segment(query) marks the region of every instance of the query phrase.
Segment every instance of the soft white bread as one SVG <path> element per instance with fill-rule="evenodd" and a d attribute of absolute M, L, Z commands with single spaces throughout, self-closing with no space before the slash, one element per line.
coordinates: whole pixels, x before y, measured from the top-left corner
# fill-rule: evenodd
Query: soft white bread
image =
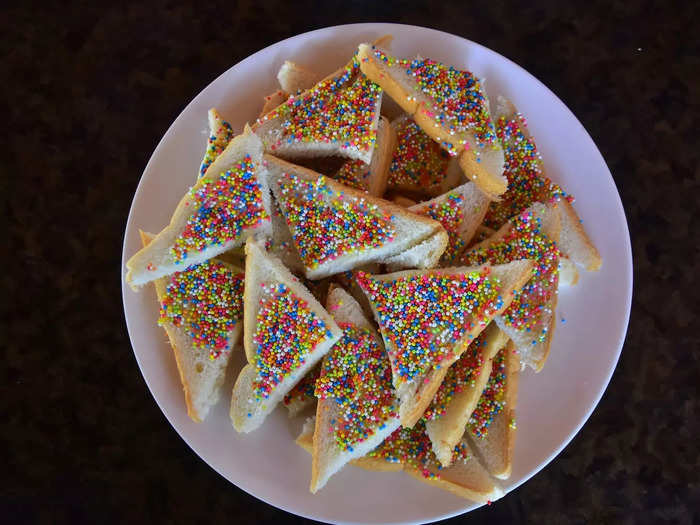
<path fill-rule="evenodd" d="M 265 115 L 286 101 L 289 97 L 288 93 L 283 90 L 277 90 L 264 97 L 263 101 L 263 105 L 259 115 L 259 119 Z"/>
<path fill-rule="evenodd" d="M 278 81 L 282 90 L 289 94 L 296 94 L 310 88 L 320 81 L 322 77 L 317 73 L 294 62 L 286 60 L 281 66 L 277 74 Z"/>
<path fill-rule="evenodd" d="M 503 175 L 504 157 L 491 120 L 488 100 L 479 80 L 467 71 L 451 70 L 452 75 L 462 75 L 465 87 L 459 90 L 446 90 L 446 96 L 456 103 L 456 108 L 445 109 L 449 105 L 445 100 L 439 101 L 429 91 L 444 87 L 431 82 L 429 90 L 422 87 L 416 74 L 416 66 L 428 65 L 439 70 L 446 70 L 446 66 L 419 58 L 414 61 L 398 60 L 376 46 L 361 43 L 358 52 L 362 71 L 368 78 L 381 86 L 415 121 L 434 140 L 454 155 L 459 155 L 459 163 L 467 179 L 473 181 L 490 197 L 495 198 L 507 190 L 507 180 Z M 470 104 L 463 104 L 457 97 L 468 97 Z"/>
<path fill-rule="evenodd" d="M 465 435 L 482 463 L 493 476 L 500 479 L 507 479 L 511 475 L 515 440 L 517 431 L 516 418 L 516 411 L 520 369 L 520 361 L 515 347 L 511 341 L 494 359 L 495 363 L 483 395 L 469 422 L 468 431 Z M 502 409 L 494 415 L 490 411 L 502 402 Z"/>
<path fill-rule="evenodd" d="M 377 130 L 377 138 L 371 161 L 369 165 L 360 160 L 350 160 L 344 163 L 333 178 L 351 187 L 363 190 L 376 197 L 381 197 L 386 189 L 389 169 L 396 144 L 396 133 L 386 117 L 380 117 Z"/>
<path fill-rule="evenodd" d="M 380 337 L 364 314 L 358 302 L 341 288 L 333 287 L 329 293 L 326 306 L 336 322 L 344 329 L 344 336 L 324 358 L 322 368 L 313 442 L 312 471 L 310 489 L 313 494 L 325 485 L 329 478 L 352 459 L 363 457 L 381 443 L 400 426 L 397 410 L 398 406 L 389 374 L 390 364 Z"/>
<path fill-rule="evenodd" d="M 278 259 L 266 253 L 257 240 L 250 238 L 246 244 L 246 275 L 244 297 L 244 325 L 243 340 L 248 364 L 242 369 L 233 389 L 230 414 L 234 428 L 240 432 L 249 432 L 259 427 L 266 417 L 285 396 L 314 366 L 342 335 L 342 331 L 327 312 Z"/>
<path fill-rule="evenodd" d="M 279 209 L 279 204 L 273 199 L 271 206 L 271 219 L 272 233 L 270 238 L 268 239 L 266 248 L 269 253 L 280 259 L 282 263 L 294 273 L 299 274 L 303 273 L 304 265 L 300 258 L 296 248 L 290 231 L 286 221 Z"/>
<path fill-rule="evenodd" d="M 249 237 L 256 234 L 269 235 L 271 229 L 269 220 L 270 200 L 266 177 L 260 175 L 262 159 L 262 143 L 247 125 L 244 133 L 231 140 L 225 149 L 214 161 L 192 189 L 184 195 L 174 212 L 169 225 L 165 228 L 145 247 L 140 250 L 125 263 L 128 270 L 126 277 L 128 284 L 135 290 L 148 282 L 181 270 L 188 266 L 205 261 L 240 245 Z M 204 191 L 216 183 L 227 170 L 235 170 L 244 160 L 248 155 L 253 165 L 253 179 L 242 183 L 246 194 L 234 194 L 233 201 L 226 204 L 232 208 L 242 208 L 251 207 L 252 212 L 241 214 L 237 224 L 225 223 L 214 234 L 219 239 L 230 237 L 233 225 L 242 227 L 238 235 L 223 242 L 216 241 L 204 244 L 204 248 L 200 250 L 185 244 L 184 255 L 178 258 L 175 253 L 176 243 L 187 229 L 190 220 L 197 221 L 200 208 L 196 194 L 199 190 Z M 238 182 L 240 177 L 236 176 L 233 182 Z"/>
<path fill-rule="evenodd" d="M 392 272 L 412 268 L 431 268 L 436 267 L 448 247 L 449 239 L 446 241 L 444 236 L 439 232 L 416 245 L 398 254 L 385 259 L 385 264 L 388 271 Z"/>
<path fill-rule="evenodd" d="M 499 327 L 514 342 L 520 353 L 522 363 L 538 371 L 542 369 L 549 354 L 555 325 L 555 311 L 558 297 L 560 253 L 552 244 L 559 242 L 562 229 L 559 210 L 555 202 L 549 204 L 535 203 L 519 216 L 507 223 L 493 235 L 474 246 L 461 256 L 461 261 L 466 264 L 491 263 L 501 262 L 522 256 L 532 257 L 539 266 L 532 279 L 524 288 L 518 304 L 525 306 L 526 313 L 513 313 L 519 319 L 527 315 L 527 323 L 512 322 L 511 310 L 507 310 L 504 315 L 496 316 L 495 321 Z"/>
<path fill-rule="evenodd" d="M 602 259 L 597 249 L 583 227 L 582 221 L 577 214 L 571 203 L 566 200 L 560 200 L 559 205 L 562 227 L 562 232 L 558 243 L 561 250 L 570 260 L 586 269 L 588 271 L 598 271 L 602 264 Z"/>
<path fill-rule="evenodd" d="M 449 236 L 449 242 L 448 247 L 442 257 L 441 264 L 445 266 L 452 264 L 470 242 L 480 224 L 488 208 L 489 201 L 485 194 L 473 183 L 468 182 L 428 201 L 417 204 L 409 208 L 409 211 L 435 219 L 442 224 Z"/>
<path fill-rule="evenodd" d="M 395 204 L 348 187 L 312 171 L 265 154 L 268 182 L 290 229 L 295 245 L 305 267 L 305 276 L 310 279 L 318 279 L 349 270 L 368 263 L 379 262 L 410 248 L 435 235 L 444 248 L 447 243 L 447 234 L 439 222 L 414 214 Z M 436 264 L 443 251 L 436 251 L 431 258 L 422 261 L 421 267 Z M 324 235 L 319 235 L 319 228 Z"/>
<path fill-rule="evenodd" d="M 450 466 L 454 449 L 462 439 L 468 421 L 491 374 L 491 360 L 507 343 L 507 336 L 499 329 L 495 323 L 491 323 L 450 368 L 443 382 L 437 392 L 426 415 L 426 430 L 431 442 L 434 453 L 443 466 Z M 427 417 L 429 411 L 431 416 Z"/>
<path fill-rule="evenodd" d="M 209 135 L 204 156 L 199 169 L 198 178 L 203 176 L 211 164 L 222 152 L 233 137 L 234 133 L 230 124 L 221 117 L 216 108 L 211 108 L 208 112 Z"/>
<path fill-rule="evenodd" d="M 360 74 L 356 59 L 354 57 L 349 64 L 300 94 L 290 96 L 288 100 L 257 120 L 253 128 L 262 141 L 266 152 L 287 158 L 313 157 L 337 155 L 370 163 L 376 139 L 376 132 L 379 119 L 382 93 L 380 88 Z"/>
<path fill-rule="evenodd" d="M 390 164 L 387 183 L 392 189 L 403 193 L 408 192 L 424 195 L 435 196 L 442 194 L 458 185 L 464 178 L 457 158 L 452 157 L 443 149 L 428 135 L 407 115 L 403 114 L 391 122 L 391 126 L 396 136 L 396 144 Z M 390 100 L 387 96 L 383 100 Z"/>
<path fill-rule="evenodd" d="M 383 444 L 366 456 L 352 460 L 350 464 L 366 470 L 388 472 L 404 471 L 420 481 L 450 492 L 460 497 L 477 502 L 488 502 L 497 500 L 505 494 L 502 488 L 497 484 L 480 463 L 471 450 L 467 441 L 463 441 L 460 445 L 461 455 L 450 467 L 443 468 L 439 466 L 434 457 L 424 458 L 420 461 L 410 460 L 404 463 L 397 457 L 386 458 L 381 457 Z M 314 418 L 310 418 L 305 423 L 301 433 L 296 440 L 297 444 L 308 452 L 312 453 L 312 436 L 315 423 Z M 414 451 L 421 448 L 421 444 L 409 445 L 410 450 Z"/>
<path fill-rule="evenodd" d="M 184 325 L 177 326 L 172 322 L 165 322 L 161 323 L 166 332 L 175 357 L 184 392 L 187 411 L 190 418 L 196 422 L 200 422 L 205 419 L 211 407 L 217 403 L 220 398 L 226 371 L 232 353 L 237 350 L 242 330 L 242 319 L 238 319 L 233 326 L 226 334 L 226 344 L 217 357 L 210 359 L 210 353 L 205 349 L 196 347 L 192 336 L 188 332 L 188 327 Z M 164 277 L 153 281 L 159 304 L 162 304 L 168 292 L 168 287 L 171 281 L 170 277 Z M 243 278 L 243 270 L 220 260 L 217 261 L 222 264 L 234 275 Z M 142 243 L 145 247 L 152 239 L 153 235 L 140 231 Z M 195 273 L 195 269 L 190 268 L 184 272 Z"/>
<path fill-rule="evenodd" d="M 578 270 L 574 262 L 568 258 L 563 256 L 560 258 L 559 273 L 559 284 L 566 286 L 574 286 L 578 283 L 579 275 Z"/>
<path fill-rule="evenodd" d="M 394 383 L 400 402 L 401 426 L 411 427 L 419 420 L 434 397 L 449 368 L 494 317 L 503 312 L 511 303 L 514 295 L 530 278 L 534 263 L 528 260 L 519 260 L 503 265 L 450 268 L 418 271 L 414 270 L 374 276 L 358 272 L 355 277 L 368 298 L 391 360 Z M 431 337 L 420 330 L 420 326 L 430 326 Z M 410 309 L 405 307 L 407 300 L 412 305 Z M 474 293 L 483 295 L 478 301 Z M 439 350 L 433 350 L 431 345 L 436 345 Z M 414 358 L 420 353 L 422 360 Z"/>

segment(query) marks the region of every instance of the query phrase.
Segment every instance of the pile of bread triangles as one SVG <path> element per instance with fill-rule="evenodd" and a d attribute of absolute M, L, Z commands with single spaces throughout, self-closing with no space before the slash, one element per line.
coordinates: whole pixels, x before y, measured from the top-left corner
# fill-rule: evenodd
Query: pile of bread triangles
<path fill-rule="evenodd" d="M 159 322 L 167 331 L 179 367 L 189 416 L 200 422 L 219 399 L 230 356 L 242 345 L 248 362 L 236 378 L 229 407 L 233 427 L 241 433 L 256 430 L 279 404 L 286 406 L 291 417 L 310 416 L 297 442 L 311 453 L 311 492 L 315 492 L 348 463 L 374 470 L 403 470 L 420 479 L 476 501 L 494 500 L 504 494 L 496 479 L 509 477 L 513 460 L 518 375 L 525 366 L 541 371 L 549 354 L 559 285 L 576 285 L 579 268 L 596 271 L 602 262 L 571 205 L 573 199 L 544 175 L 542 161 L 522 115 L 501 96 L 491 108 L 481 80 L 471 73 L 424 58 L 398 59 L 386 51 L 392 39 L 385 37 L 371 45 L 362 43 L 346 65 L 325 78 L 288 61 L 279 70 L 280 90 L 266 97 L 260 118 L 237 135 L 213 108 L 209 114 L 211 134 L 195 185 L 181 199 L 168 226 L 156 235 L 142 233 L 143 248 L 127 262 L 127 280 L 134 290 L 154 281 L 159 303 Z"/>

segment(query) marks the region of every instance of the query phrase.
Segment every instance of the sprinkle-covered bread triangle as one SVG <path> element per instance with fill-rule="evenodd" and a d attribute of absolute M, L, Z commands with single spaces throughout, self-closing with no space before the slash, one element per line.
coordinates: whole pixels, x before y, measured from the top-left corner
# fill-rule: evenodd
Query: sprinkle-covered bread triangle
<path fill-rule="evenodd" d="M 398 404 L 392 383 L 391 366 L 380 336 L 365 317 L 359 304 L 341 288 L 332 288 L 327 300 L 327 308 L 337 323 L 343 330 L 343 336 L 324 358 L 319 379 L 316 383 L 315 392 L 318 399 L 313 447 L 312 475 L 310 489 L 314 493 L 325 485 L 329 478 L 351 460 L 363 456 L 372 450 L 401 425 L 398 416 Z"/>
<path fill-rule="evenodd" d="M 349 160 L 343 164 L 333 177 L 337 180 L 350 187 L 365 191 L 374 196 L 381 197 L 386 189 L 388 172 L 396 142 L 395 133 L 387 118 L 380 117 L 377 130 L 377 141 L 369 165 L 361 160 Z"/>
<path fill-rule="evenodd" d="M 213 162 L 224 150 L 234 136 L 234 133 L 231 125 L 221 117 L 216 108 L 211 108 L 208 113 L 209 134 L 206 149 L 199 171 L 198 178 L 202 177 Z"/>
<path fill-rule="evenodd" d="M 437 262 L 447 242 L 447 234 L 437 221 L 411 213 L 392 203 L 371 196 L 364 192 L 350 188 L 312 171 L 266 154 L 265 161 L 270 186 L 291 233 L 294 244 L 305 268 L 305 276 L 310 279 L 317 279 L 352 269 L 364 264 L 382 261 L 386 258 L 404 251 L 432 236 L 437 236 L 443 248 L 430 259 L 423 260 L 423 264 L 433 264 Z"/>
<path fill-rule="evenodd" d="M 235 429 L 240 432 L 249 432 L 259 427 L 266 417 L 285 396 L 328 351 L 342 335 L 342 331 L 307 289 L 275 257 L 268 255 L 258 241 L 250 237 L 246 244 L 246 274 L 244 298 L 244 328 L 243 339 L 248 363 L 239 374 L 233 389 L 230 414 Z"/>
<path fill-rule="evenodd" d="M 493 357 L 490 376 L 481 396 L 467 423 L 467 436 L 472 448 L 492 475 L 500 479 L 507 479 L 511 475 L 514 446 L 517 428 L 515 416 L 520 370 L 520 360 L 514 345 L 510 343 Z"/>
<path fill-rule="evenodd" d="M 299 95 L 291 95 L 288 100 L 257 120 L 254 129 L 262 140 L 266 151 L 282 157 L 291 158 L 337 155 L 370 163 L 375 144 L 381 101 L 381 88 L 360 73 L 358 60 L 354 56 L 348 65 Z"/>
<path fill-rule="evenodd" d="M 440 265 L 447 266 L 454 264 L 458 255 L 462 253 L 482 221 L 488 206 L 489 200 L 474 183 L 468 182 L 431 200 L 410 206 L 408 211 L 429 217 L 441 223 L 448 235 L 448 245 L 440 260 Z M 385 262 L 391 266 L 393 260 L 389 259 Z"/>
<path fill-rule="evenodd" d="M 451 465 L 453 448 L 462 440 L 467 423 L 479 400 L 491 373 L 493 357 L 507 344 L 507 336 L 499 330 L 495 323 L 491 323 L 469 346 L 456 362 L 450 367 L 443 381 L 423 416 L 428 434 L 431 440 L 433 450 L 443 466 Z"/>
<path fill-rule="evenodd" d="M 154 284 L 159 304 L 159 323 L 165 330 L 174 353 L 182 384 L 189 417 L 197 422 L 204 421 L 211 407 L 219 401 L 227 367 L 234 348 L 238 345 L 242 330 L 244 274 L 242 269 L 217 259 L 211 259 L 180 272 L 155 280 Z M 152 240 L 153 236 L 144 232 L 140 232 L 144 247 Z"/>
<path fill-rule="evenodd" d="M 494 235 L 473 247 L 460 257 L 461 264 L 501 264 L 522 259 L 531 259 L 535 265 L 533 276 L 517 294 L 510 306 L 496 318 L 497 324 L 514 342 L 520 352 L 522 362 L 538 371 L 542 369 L 549 353 L 554 326 L 559 278 L 560 251 L 557 246 L 561 231 L 560 215 L 554 205 L 536 203 L 506 224 Z"/>
<path fill-rule="evenodd" d="M 168 225 L 145 247 L 132 256 L 126 264 L 128 271 L 125 279 L 134 290 L 148 282 L 205 261 L 240 245 L 252 234 L 270 234 L 270 199 L 265 177 L 261 176 L 262 144 L 247 126 L 245 132 L 234 138 L 210 166 L 203 177 L 181 199 Z"/>
<path fill-rule="evenodd" d="M 411 427 L 418 421 L 429 405 L 449 368 L 494 317 L 507 308 L 513 299 L 513 293 L 521 288 L 530 278 L 532 263 L 526 259 L 504 265 L 482 266 L 399 272 L 383 275 L 371 275 L 357 271 L 356 278 L 369 300 L 386 346 L 392 366 L 393 382 L 400 400 L 401 425 Z"/>
<path fill-rule="evenodd" d="M 508 180 L 508 189 L 502 196 L 500 201 L 492 202 L 484 220 L 484 225 L 493 229 L 499 229 L 509 220 L 523 212 L 534 203 L 559 204 L 562 223 L 562 233 L 559 242 L 560 248 L 565 256 L 588 271 L 596 271 L 601 267 L 602 260 L 597 250 L 582 225 L 581 221 L 573 207 L 574 198 L 546 176 L 545 168 L 535 142 L 528 128 L 526 119 L 508 99 L 498 96 L 494 116 L 497 134 L 504 150 L 505 158 L 504 174 Z"/>
<path fill-rule="evenodd" d="M 460 497 L 477 502 L 495 501 L 504 495 L 502 488 L 495 482 L 475 456 L 467 442 L 463 441 L 455 448 L 453 461 L 450 467 L 442 467 L 432 451 L 424 425 L 420 424 L 413 428 L 398 428 L 379 446 L 363 457 L 351 460 L 350 464 L 372 471 L 404 471 L 420 481 L 450 492 Z M 312 437 L 315 424 L 313 418 L 309 419 L 295 442 L 308 452 L 312 453 Z"/>
<path fill-rule="evenodd" d="M 431 195 L 439 195 L 459 184 L 463 177 L 457 159 L 453 157 L 428 135 L 408 115 L 404 115 L 391 122 L 391 126 L 396 134 L 396 146 L 394 150 L 389 168 L 388 179 L 388 187 L 398 191 L 405 191 Z"/>
<path fill-rule="evenodd" d="M 395 58 L 379 47 L 361 44 L 358 51 L 361 70 L 367 77 L 381 86 L 391 98 L 395 100 L 432 139 L 453 156 L 458 156 L 460 165 L 468 180 L 473 180 L 485 193 L 494 198 L 506 191 L 508 182 L 503 175 L 503 152 L 497 139 L 490 113 L 489 102 L 480 80 L 470 72 L 457 69 L 429 59 L 417 58 L 409 60 Z"/>

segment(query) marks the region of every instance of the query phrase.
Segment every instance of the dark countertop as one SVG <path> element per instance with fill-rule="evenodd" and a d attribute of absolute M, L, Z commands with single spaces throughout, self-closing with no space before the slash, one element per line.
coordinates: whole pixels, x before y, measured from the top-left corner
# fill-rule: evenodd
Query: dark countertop
<path fill-rule="evenodd" d="M 470 38 L 514 60 L 547 84 L 580 119 L 606 158 L 621 194 L 631 229 L 635 276 L 633 310 L 624 351 L 609 388 L 588 423 L 561 455 L 536 477 L 490 507 L 460 519 L 489 522 L 596 523 L 689 523 L 700 520 L 698 392 L 698 223 L 700 96 L 699 4 L 635 2 L 544 3 L 529 7 L 499 2 L 440 2 L 411 6 L 406 2 L 367 3 L 326 1 L 319 7 L 308 1 L 189 3 L 173 0 L 110 8 L 91 2 L 13 3 L 0 16 L 1 62 L 0 113 L 9 119 L 2 131 L 3 238 L 9 239 L 2 276 L 2 429 L 5 481 L 0 492 L 0 515 L 5 522 L 99 523 L 177 522 L 188 523 L 301 521 L 248 495 L 228 483 L 194 455 L 161 415 L 138 370 L 125 328 L 119 286 L 122 235 L 131 199 L 142 171 L 160 137 L 187 102 L 221 72 L 262 47 L 304 31 L 345 22 L 391 21 L 430 26 Z"/>

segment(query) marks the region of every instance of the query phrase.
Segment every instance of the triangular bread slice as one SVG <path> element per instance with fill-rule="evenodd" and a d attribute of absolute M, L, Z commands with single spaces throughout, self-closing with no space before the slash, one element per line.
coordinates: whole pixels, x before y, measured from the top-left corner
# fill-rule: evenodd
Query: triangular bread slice
<path fill-rule="evenodd" d="M 453 448 L 462 440 L 467 423 L 479 400 L 491 373 L 491 360 L 506 344 L 508 340 L 504 333 L 500 331 L 495 323 L 491 323 L 469 346 L 456 362 L 450 368 L 424 415 L 427 433 L 431 440 L 433 450 L 443 466 L 451 465 Z"/>
<path fill-rule="evenodd" d="M 319 379 L 316 383 L 316 394 L 318 398 L 313 446 L 312 473 L 310 489 L 313 494 L 325 485 L 330 477 L 351 460 L 364 456 L 380 444 L 399 427 L 398 405 L 391 379 L 391 366 L 380 336 L 365 316 L 359 304 L 341 288 L 333 288 L 329 293 L 326 306 L 336 322 L 344 331 L 343 336 L 324 358 Z"/>
<path fill-rule="evenodd" d="M 448 246 L 441 258 L 440 262 L 441 266 L 450 266 L 464 250 L 482 221 L 487 209 L 489 201 L 482 191 L 473 183 L 468 182 L 436 198 L 409 207 L 408 211 L 429 217 L 441 223 L 448 235 Z M 386 264 L 392 267 L 392 259 L 387 259 Z"/>
<path fill-rule="evenodd" d="M 467 267 L 398 272 L 384 275 L 371 275 L 361 272 L 356 272 L 356 279 L 369 299 L 392 364 L 393 381 L 400 401 L 401 425 L 411 427 L 418 421 L 429 405 L 449 368 L 493 318 L 508 307 L 517 291 L 530 279 L 533 262 L 522 260 L 503 265 Z"/>
<path fill-rule="evenodd" d="M 234 349 L 238 345 L 242 331 L 244 271 L 239 268 L 217 259 L 212 259 L 179 272 L 153 281 L 160 307 L 159 323 L 165 330 L 173 350 L 184 392 L 188 415 L 195 422 L 203 421 L 211 408 L 220 398 L 227 367 Z M 151 242 L 153 235 L 140 231 L 141 239 L 144 246 Z M 215 302 L 207 300 L 215 298 Z"/>
<path fill-rule="evenodd" d="M 499 228 L 509 220 L 522 212 L 536 202 L 559 204 L 561 216 L 562 230 L 559 246 L 563 254 L 572 261 L 590 271 L 597 271 L 602 264 L 602 260 L 596 248 L 584 229 L 581 221 L 572 205 L 575 199 L 547 177 L 545 167 L 525 118 L 509 100 L 498 96 L 494 113 L 497 133 L 504 149 L 505 159 L 504 173 L 509 183 L 509 188 L 499 201 L 491 203 L 484 222 L 485 226 L 495 229 Z"/>
<path fill-rule="evenodd" d="M 174 212 L 169 225 L 165 228 L 147 245 L 129 259 L 126 264 L 128 271 L 125 278 L 134 291 L 148 282 L 202 262 L 243 244 L 248 237 L 257 234 L 270 235 L 270 199 L 265 177 L 261 176 L 262 160 L 262 143 L 247 125 L 244 133 L 234 138 L 210 166 L 203 177 L 184 195 Z"/>
<path fill-rule="evenodd" d="M 503 175 L 504 158 L 502 149 L 497 139 L 490 113 L 489 102 L 480 80 L 470 72 L 446 66 L 430 59 L 416 58 L 412 60 L 403 60 L 393 57 L 379 47 L 361 44 L 358 51 L 362 71 L 368 78 L 381 86 L 414 120 L 424 131 L 452 155 L 459 156 L 459 163 L 468 180 L 474 181 L 487 195 L 494 198 L 507 190 L 507 180 Z"/>
<path fill-rule="evenodd" d="M 371 161 L 369 165 L 360 160 L 350 160 L 343 164 L 333 177 L 340 182 L 348 186 L 365 191 L 374 196 L 381 197 L 386 189 L 389 168 L 394 150 L 396 146 L 396 134 L 386 117 L 380 117 L 377 130 L 377 138 Z"/>
<path fill-rule="evenodd" d="M 437 221 L 411 213 L 393 203 L 371 196 L 364 192 L 350 188 L 320 174 L 269 155 L 265 155 L 268 182 L 285 218 L 298 253 L 305 267 L 305 276 L 310 279 L 318 279 L 352 269 L 364 264 L 381 261 L 388 257 L 403 252 L 433 235 L 442 240 L 443 249 L 447 242 L 447 234 Z M 432 260 L 425 260 L 424 264 L 435 264 L 439 258 L 441 252 Z"/>
<path fill-rule="evenodd" d="M 430 442 L 423 427 L 414 429 L 399 428 L 387 440 L 364 457 L 354 459 L 349 463 L 366 470 L 388 472 L 404 471 L 420 481 L 450 492 L 462 498 L 483 503 L 497 500 L 505 494 L 503 490 L 493 479 L 477 459 L 466 440 L 461 442 L 455 451 L 455 460 L 450 467 L 441 467 L 430 447 Z M 313 432 L 316 418 L 309 418 L 295 442 L 312 454 Z"/>
<path fill-rule="evenodd" d="M 500 264 L 524 258 L 533 260 L 536 266 L 531 280 L 525 285 L 509 307 L 495 319 L 496 323 L 514 342 L 520 353 L 522 362 L 540 372 L 549 354 L 555 323 L 555 309 L 557 304 L 561 253 L 556 244 L 560 240 L 561 226 L 560 215 L 555 204 L 536 203 L 507 223 L 495 234 L 473 247 L 461 256 L 460 262 L 464 264 Z"/>
<path fill-rule="evenodd" d="M 517 430 L 515 415 L 517 402 L 520 368 L 520 360 L 515 347 L 511 342 L 494 356 L 491 374 L 487 384 L 468 422 L 466 436 L 482 463 L 492 475 L 500 479 L 507 479 L 511 474 L 513 458 L 513 452 Z"/>
<path fill-rule="evenodd" d="M 277 74 L 278 81 L 282 90 L 290 94 L 297 94 L 310 88 L 321 80 L 321 76 L 317 73 L 294 62 L 286 60 L 280 68 Z"/>
<path fill-rule="evenodd" d="M 211 108 L 208 112 L 209 135 L 206 150 L 200 166 L 198 177 L 202 177 L 213 162 L 223 151 L 234 136 L 234 132 L 230 123 L 224 120 L 215 108 Z"/>
<path fill-rule="evenodd" d="M 287 158 L 339 155 L 348 158 L 361 160 L 369 164 L 375 144 L 382 94 L 381 88 L 360 74 L 357 58 L 353 57 L 348 65 L 299 95 L 291 95 L 287 101 L 257 120 L 253 128 L 261 139 L 267 152 Z"/>
<path fill-rule="evenodd" d="M 396 145 L 390 163 L 387 182 L 389 187 L 399 192 L 412 192 L 434 196 L 439 195 L 458 185 L 463 179 L 463 175 L 457 159 L 453 158 L 428 135 L 406 114 L 390 122 L 396 136 Z"/>
<path fill-rule="evenodd" d="M 249 432 L 259 427 L 267 416 L 284 397 L 330 349 L 342 337 L 342 331 L 327 312 L 278 259 L 267 254 L 257 240 L 250 238 L 246 244 L 246 273 L 244 297 L 244 327 L 243 340 L 248 362 L 239 374 L 233 389 L 230 414 L 234 428 L 240 432 Z"/>

